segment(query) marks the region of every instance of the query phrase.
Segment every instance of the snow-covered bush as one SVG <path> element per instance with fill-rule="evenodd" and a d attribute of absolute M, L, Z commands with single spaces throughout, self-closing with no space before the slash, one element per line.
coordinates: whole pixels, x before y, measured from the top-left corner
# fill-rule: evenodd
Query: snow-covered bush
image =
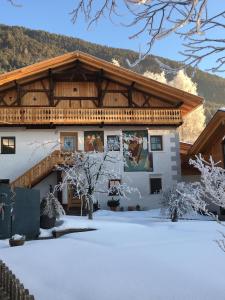
<path fill-rule="evenodd" d="M 46 196 L 46 197 L 42 199 L 41 206 L 40 205 L 41 211 L 41 216 L 47 216 L 50 218 L 54 218 L 59 219 L 63 214 L 64 216 L 65 212 L 62 206 L 58 200 L 51 191 Z"/>
<path fill-rule="evenodd" d="M 186 192 L 192 187 L 182 182 L 168 189 L 163 192 L 162 193 L 162 208 L 161 210 L 163 214 L 165 214 L 170 217 L 172 222 L 176 222 L 180 218 L 186 214 L 196 211 L 191 200 L 187 197 Z M 181 189 L 182 193 L 179 192 Z"/>

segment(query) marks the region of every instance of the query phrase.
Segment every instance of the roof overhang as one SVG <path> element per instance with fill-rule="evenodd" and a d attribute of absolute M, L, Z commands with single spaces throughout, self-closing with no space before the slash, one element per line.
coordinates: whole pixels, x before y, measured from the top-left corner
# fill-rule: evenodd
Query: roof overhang
<path fill-rule="evenodd" d="M 188 153 L 190 155 L 194 155 L 200 153 L 204 153 L 205 149 L 211 145 L 216 140 L 223 137 L 225 134 L 225 110 L 218 110 L 205 128 L 192 146 L 189 150 Z"/>

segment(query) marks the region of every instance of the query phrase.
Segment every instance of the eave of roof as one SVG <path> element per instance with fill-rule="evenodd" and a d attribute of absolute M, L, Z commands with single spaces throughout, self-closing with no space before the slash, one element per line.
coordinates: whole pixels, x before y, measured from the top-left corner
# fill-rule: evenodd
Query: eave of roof
<path fill-rule="evenodd" d="M 180 142 L 180 154 L 185 155 L 187 155 L 192 146 L 192 144 L 184 142 Z"/>
<path fill-rule="evenodd" d="M 188 152 L 189 155 L 194 155 L 202 152 L 211 139 L 212 139 L 213 135 L 215 135 L 218 130 L 220 125 L 223 124 L 224 126 L 225 122 L 225 110 L 218 110 L 202 132 L 197 139 Z M 225 133 L 221 132 L 222 135 Z"/>
<path fill-rule="evenodd" d="M 112 77 L 130 82 L 135 82 L 135 87 L 139 89 L 144 92 L 162 96 L 166 99 L 166 98 L 181 102 L 181 110 L 184 115 L 195 109 L 202 104 L 203 98 L 200 97 L 170 86 L 159 82 L 141 75 L 125 68 L 116 66 L 111 63 L 82 52 L 77 51 L 75 52 L 69 53 L 50 59 L 16 70 L 0 75 L 0 88 L 4 89 L 11 83 L 26 78 L 37 75 L 46 71 L 52 69 L 71 63 L 76 60 L 80 60 L 82 62 L 87 64 L 92 67 L 99 69 L 102 69 Z"/>

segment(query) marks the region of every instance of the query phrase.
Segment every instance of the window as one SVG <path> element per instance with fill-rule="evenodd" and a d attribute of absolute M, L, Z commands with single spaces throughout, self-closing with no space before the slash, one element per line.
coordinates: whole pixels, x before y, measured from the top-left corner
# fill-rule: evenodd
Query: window
<path fill-rule="evenodd" d="M 150 178 L 150 193 L 152 194 L 156 194 L 160 193 L 160 192 L 162 189 L 162 179 L 160 178 Z"/>
<path fill-rule="evenodd" d="M 15 137 L 2 137 L 1 140 L 1 153 L 4 154 L 15 154 Z"/>
<path fill-rule="evenodd" d="M 121 185 L 121 180 L 119 179 L 110 179 L 109 182 L 108 186 L 109 190 L 109 191 L 108 195 L 111 196 L 118 196 L 120 194 L 118 188 L 116 187 Z"/>
<path fill-rule="evenodd" d="M 162 140 L 162 136 L 150 136 L 151 151 L 162 151 L 163 149 Z"/>
<path fill-rule="evenodd" d="M 77 146 L 78 142 L 77 133 L 73 132 L 61 132 L 60 135 L 61 150 L 64 152 L 73 152 L 77 150 Z"/>
<path fill-rule="evenodd" d="M 107 138 L 107 149 L 110 151 L 120 151 L 120 136 L 116 135 L 108 135 Z"/>

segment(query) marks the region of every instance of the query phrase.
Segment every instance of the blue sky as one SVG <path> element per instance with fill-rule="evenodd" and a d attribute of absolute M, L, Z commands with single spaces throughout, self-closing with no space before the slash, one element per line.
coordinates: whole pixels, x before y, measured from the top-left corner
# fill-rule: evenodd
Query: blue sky
<path fill-rule="evenodd" d="M 129 35 L 133 34 L 135 29 L 119 26 L 119 22 L 113 24 L 107 19 L 102 19 L 96 26 L 92 26 L 88 31 L 87 25 L 81 17 L 76 24 L 72 24 L 70 12 L 71 12 L 77 0 L 67 0 L 63 1 L 59 0 L 15 0 L 23 6 L 19 8 L 11 6 L 7 0 L 0 0 L 1 5 L 0 16 L 0 23 L 10 25 L 16 25 L 36 29 L 45 30 L 50 32 L 79 38 L 99 44 L 115 47 L 131 49 L 139 52 L 140 45 L 144 51 L 145 43 L 145 35 L 138 39 L 129 40 Z M 182 59 L 178 52 L 181 48 L 179 38 L 174 36 L 158 42 L 154 47 L 152 53 L 161 56 L 176 60 Z M 206 69 L 212 60 L 211 58 L 201 64 L 201 69 Z M 125 14 L 123 16 L 124 20 L 128 20 Z"/>

